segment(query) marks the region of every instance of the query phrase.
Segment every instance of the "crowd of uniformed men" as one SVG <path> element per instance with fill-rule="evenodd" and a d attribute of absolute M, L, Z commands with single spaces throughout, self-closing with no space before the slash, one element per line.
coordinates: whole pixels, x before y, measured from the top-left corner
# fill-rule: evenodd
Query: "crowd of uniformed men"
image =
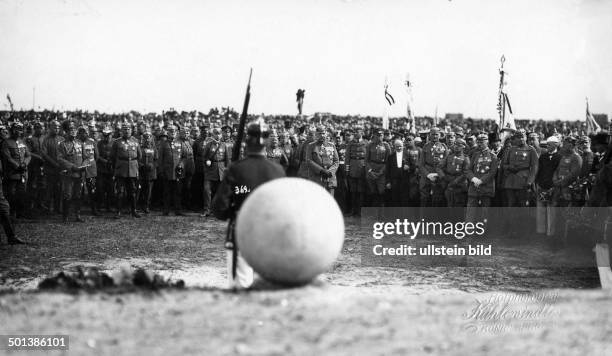
<path fill-rule="evenodd" d="M 490 206 L 520 207 L 529 205 L 554 206 L 607 205 L 607 191 L 604 187 L 598 191 L 595 176 L 607 163 L 608 134 L 604 133 L 593 137 L 556 134 L 546 137 L 520 129 L 511 133 L 503 145 L 499 134 L 492 132 L 467 131 L 460 127 L 432 127 L 415 135 L 405 130 L 393 131 L 353 124 L 336 127 L 332 124 L 295 127 L 279 120 L 270 138 L 267 157 L 283 166 L 288 176 L 296 176 L 315 181 L 334 195 L 346 216 L 358 216 L 363 206 L 467 207 L 468 219 Z M 137 218 L 150 213 L 152 207 L 160 207 L 163 214 L 183 215 L 187 209 L 209 217 L 211 200 L 230 162 L 238 125 L 215 125 L 216 121 L 200 117 L 183 118 L 169 113 L 158 120 L 126 113 L 120 120 L 106 121 L 70 114 L 47 118 L 35 113 L 6 113 L 0 126 L 4 192 L 10 204 L 10 212 L 14 218 L 60 214 L 64 221 L 83 221 L 81 211 L 85 205 L 93 216 L 110 211 L 118 218 L 125 213 Z M 8 206 L 0 204 L 4 215 L 8 215 Z"/>

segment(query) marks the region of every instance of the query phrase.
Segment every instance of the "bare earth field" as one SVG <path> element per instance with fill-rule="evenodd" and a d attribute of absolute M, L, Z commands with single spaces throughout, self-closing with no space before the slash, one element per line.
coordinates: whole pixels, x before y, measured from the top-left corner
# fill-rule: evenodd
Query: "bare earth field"
<path fill-rule="evenodd" d="M 50 352 L 54 354 L 135 355 L 202 354 L 243 355 L 328 354 L 355 355 L 369 354 L 534 355 L 612 355 L 612 294 L 600 290 L 594 262 L 591 268 L 522 268 L 519 263 L 504 263 L 511 259 L 549 258 L 553 256 L 592 258 L 592 251 L 574 246 L 554 251 L 542 243 L 528 253 L 511 244 L 501 249 L 496 266 L 475 268 L 439 267 L 366 267 L 361 265 L 361 241 L 367 237 L 355 220 L 346 220 L 346 239 L 341 257 L 331 270 L 310 286 L 292 289 L 279 289 L 262 283 L 253 291 L 236 293 L 225 291 L 225 253 L 222 247 L 225 231 L 225 223 L 196 217 L 164 217 L 154 214 L 148 218 L 115 220 L 108 218 L 90 219 L 87 224 L 64 225 L 54 220 L 22 222 L 17 225 L 18 236 L 32 243 L 25 246 L 0 245 L 0 334 L 70 334 L 70 350 Z M 78 266 L 94 266 L 106 271 L 115 270 L 125 263 L 151 270 L 174 279 L 183 279 L 188 287 L 184 290 L 165 290 L 158 292 L 40 292 L 35 289 L 41 279 L 57 271 L 73 269 Z M 31 351 L 20 351 L 24 354 L 36 354 Z"/>

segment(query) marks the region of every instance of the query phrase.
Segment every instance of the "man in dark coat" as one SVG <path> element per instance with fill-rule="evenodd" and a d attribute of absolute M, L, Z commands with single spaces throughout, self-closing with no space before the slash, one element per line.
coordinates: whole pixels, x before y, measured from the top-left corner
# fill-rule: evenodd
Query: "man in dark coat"
<path fill-rule="evenodd" d="M 182 144 L 176 140 L 176 129 L 174 125 L 170 125 L 167 130 L 167 139 L 162 141 L 159 150 L 158 178 L 163 181 L 163 215 L 168 216 L 171 204 L 174 203 L 175 215 L 180 216 L 184 215 L 181 210 L 181 196 L 180 196 L 182 181 L 184 177 L 184 161 L 185 155 L 182 148 Z"/>
<path fill-rule="evenodd" d="M 272 161 L 266 159 L 265 154 L 266 142 L 269 136 L 269 131 L 265 123 L 257 122 L 249 125 L 247 129 L 246 152 L 247 158 L 230 165 L 219 187 L 212 204 L 212 212 L 218 218 L 224 220 L 230 220 L 226 249 L 228 249 L 228 274 L 230 288 L 247 288 L 253 283 L 253 270 L 240 255 L 233 234 L 234 221 L 241 206 L 251 192 L 264 183 L 274 179 L 285 177 L 285 172 L 282 166 Z"/>

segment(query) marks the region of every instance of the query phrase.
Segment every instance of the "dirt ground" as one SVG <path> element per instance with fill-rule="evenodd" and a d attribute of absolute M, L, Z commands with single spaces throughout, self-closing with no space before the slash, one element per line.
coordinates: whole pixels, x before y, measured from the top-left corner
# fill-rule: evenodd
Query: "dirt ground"
<path fill-rule="evenodd" d="M 380 354 L 439 354 L 612 355 L 612 295 L 599 289 L 596 268 L 523 268 L 520 263 L 501 263 L 479 268 L 437 267 L 365 267 L 360 262 L 361 241 L 366 237 L 356 220 L 346 220 L 346 237 L 342 254 L 331 270 L 309 286 L 292 289 L 279 289 L 263 284 L 255 291 L 235 293 L 225 291 L 224 223 L 197 217 L 164 217 L 154 214 L 148 218 L 115 220 L 108 218 L 90 219 L 87 224 L 64 225 L 54 220 L 23 222 L 17 225 L 18 235 L 31 243 L 25 246 L 0 245 L 0 334 L 70 334 L 70 350 L 51 352 L 57 354 L 124 355 L 210 354 L 233 355 L 338 354 L 345 355 Z M 108 292 L 86 293 L 40 292 L 35 289 L 41 279 L 57 271 L 73 269 L 78 266 L 94 266 L 110 272 L 125 264 L 148 269 L 174 279 L 183 279 L 188 287 L 184 290 L 167 290 L 159 292 Z M 552 255 L 592 257 L 590 250 L 573 246 L 563 250 L 548 250 L 546 244 L 536 244 L 541 258 Z M 509 245 L 496 257 L 503 261 L 521 258 L 521 251 Z"/>

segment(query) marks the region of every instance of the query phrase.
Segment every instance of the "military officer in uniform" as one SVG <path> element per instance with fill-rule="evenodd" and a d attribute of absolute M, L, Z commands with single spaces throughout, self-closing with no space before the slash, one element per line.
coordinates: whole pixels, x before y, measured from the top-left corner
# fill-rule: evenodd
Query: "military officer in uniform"
<path fill-rule="evenodd" d="M 184 156 L 183 163 L 184 169 L 185 171 L 182 186 L 181 197 L 185 207 L 190 208 L 192 204 L 192 194 L 191 196 L 192 188 L 192 183 L 193 177 L 195 173 L 195 166 L 193 148 L 193 143 L 187 133 L 187 129 L 184 127 L 179 128 L 179 137 L 178 141 L 181 143 L 182 147 L 181 149 Z"/>
<path fill-rule="evenodd" d="M 555 188 L 552 199 L 554 206 L 569 206 L 572 202 L 572 195 L 569 186 L 579 177 L 583 163 L 581 157 L 577 154 L 575 149 L 577 140 L 574 136 L 568 136 L 564 138 L 560 151 L 561 157 L 553 176 L 553 184 Z"/>
<path fill-rule="evenodd" d="M 347 163 L 347 155 L 346 157 L 348 143 L 352 140 L 352 131 L 347 129 L 343 132 L 344 139 L 338 143 L 337 148 L 339 163 L 338 169 L 336 173 L 337 183 L 337 187 L 335 195 L 336 200 L 344 214 L 346 215 L 350 213 L 350 208 L 349 201 L 350 199 L 348 186 L 346 165 Z"/>
<path fill-rule="evenodd" d="M 210 203 L 212 198 L 216 192 L 219 185 L 222 180 L 226 168 L 229 164 L 231 159 L 231 152 L 229 152 L 225 143 L 221 141 L 221 131 L 217 128 L 213 128 L 212 135 L 210 140 L 206 146 L 204 152 L 205 163 L 204 170 L 204 216 L 210 215 Z"/>
<path fill-rule="evenodd" d="M 3 160 L 6 164 L 5 171 L 6 177 L 8 181 L 7 187 L 8 191 L 8 199 L 13 210 L 13 216 L 22 217 L 26 214 L 26 187 L 28 176 L 28 168 L 31 158 L 29 149 L 22 138 L 23 134 L 23 124 L 19 122 L 14 122 L 11 126 L 10 133 L 10 137 L 3 142 L 1 146 Z"/>
<path fill-rule="evenodd" d="M 59 127 L 60 125 L 58 121 L 54 120 L 49 123 L 49 129 L 47 134 L 43 141 L 42 149 L 41 153 L 44 160 L 43 168 L 45 173 L 45 178 L 47 190 L 47 204 L 51 210 L 52 207 L 56 213 L 60 213 L 61 200 L 62 200 L 60 172 L 62 169 L 58 161 L 58 155 L 57 151 L 60 142 L 64 141 L 64 137 L 58 134 Z"/>
<path fill-rule="evenodd" d="M 466 221 L 473 222 L 486 221 L 488 214 L 488 209 L 491 205 L 491 200 L 495 195 L 495 178 L 498 166 L 498 160 L 496 155 L 489 150 L 488 143 L 488 136 L 482 133 L 477 136 L 477 144 L 476 149 L 471 157 L 469 166 L 466 175 L 469 183 L 468 188 L 468 197 L 466 215 Z"/>
<path fill-rule="evenodd" d="M 113 131 L 109 126 L 105 126 L 102 130 L 102 138 L 97 143 L 98 158 L 97 161 L 97 170 L 98 176 L 96 182 L 97 186 L 96 188 L 98 196 L 97 200 L 100 208 L 103 204 L 108 213 L 110 210 L 110 206 L 114 198 L 113 170 L 111 156 L 113 141 L 111 137 Z"/>
<path fill-rule="evenodd" d="M 83 186 L 83 178 L 86 167 L 83 163 L 83 143 L 76 138 L 77 134 L 77 129 L 74 121 L 68 119 L 61 124 L 66 133 L 65 140 L 60 143 L 58 147 L 58 160 L 62 169 L 61 173 L 63 198 L 63 221 L 67 223 L 71 205 L 74 209 L 76 222 L 85 222 L 80 216 L 81 198 L 81 194 Z"/>
<path fill-rule="evenodd" d="M 97 165 L 98 155 L 97 146 L 95 140 L 88 135 L 88 130 L 82 125 L 78 130 L 78 139 L 83 143 L 83 164 L 87 167 L 84 173 L 85 182 L 84 183 L 87 190 L 91 211 L 93 216 L 98 216 L 97 207 L 97 196 L 96 192 L 97 184 Z"/>
<path fill-rule="evenodd" d="M 416 145 L 414 134 L 409 134 L 405 136 L 405 153 L 408 166 L 407 177 L 408 189 L 407 206 L 411 207 L 415 207 L 419 206 L 420 202 L 419 177 L 419 166 L 422 154 L 422 149 Z"/>
<path fill-rule="evenodd" d="M 26 140 L 26 143 L 30 151 L 31 159 L 28 169 L 28 179 L 27 190 L 30 201 L 29 206 L 40 211 L 48 211 L 48 207 L 44 203 L 46 196 L 46 190 L 43 165 L 44 163 L 44 159 L 42 155 L 42 148 L 44 140 L 43 131 L 43 124 L 39 121 L 35 121 L 33 125 L 33 135 Z"/>
<path fill-rule="evenodd" d="M 423 146 L 421 158 L 419 166 L 420 170 L 420 180 L 419 185 L 420 193 L 421 207 L 442 206 L 443 195 L 443 191 L 438 181 L 439 178 L 436 170 L 440 162 L 448 154 L 448 149 L 446 145 L 440 142 L 440 129 L 435 127 L 430 130 L 428 142 Z"/>
<path fill-rule="evenodd" d="M 3 168 L 1 159 L 0 162 L 0 223 L 2 226 L 7 237 L 7 242 L 9 245 L 24 244 L 26 243 L 15 236 L 14 228 L 10 218 L 10 207 L 9 203 L 4 196 L 3 191 L 2 176 L 3 178 Z"/>
<path fill-rule="evenodd" d="M 385 175 L 386 171 L 386 162 L 391 153 L 391 148 L 387 142 L 382 141 L 381 136 L 383 134 L 383 130 L 379 129 L 374 129 L 372 133 L 372 139 L 366 148 L 365 161 L 365 168 L 366 174 L 365 178 L 368 189 L 372 196 L 372 203 L 376 206 L 384 207 L 384 198 L 386 186 L 386 179 Z"/>
<path fill-rule="evenodd" d="M 347 144 L 346 159 L 346 169 L 349 189 L 351 197 L 350 202 L 349 212 L 348 216 L 361 216 L 361 209 L 366 189 L 365 176 L 365 162 L 366 148 L 369 142 L 363 137 L 364 133 L 364 129 L 360 126 L 355 126 L 353 139 Z"/>
<path fill-rule="evenodd" d="M 582 159 L 575 149 L 577 140 L 574 136 L 568 136 L 564 138 L 560 151 L 560 158 L 559 163 L 553 175 L 553 186 L 554 186 L 551 205 L 552 205 L 552 220 L 556 225 L 560 220 L 562 213 L 558 207 L 573 206 L 571 186 L 579 176 L 583 164 Z M 553 228 L 554 233 L 557 228 Z"/>
<path fill-rule="evenodd" d="M 466 147 L 466 143 L 462 138 L 454 139 L 454 143 L 451 147 L 451 152 L 445 157 L 441 161 L 436 170 L 445 189 L 445 196 L 448 207 L 464 207 L 467 202 L 467 192 L 468 184 L 466 174 L 471 162 L 464 152 Z"/>
<path fill-rule="evenodd" d="M 141 149 L 142 153 L 140 165 L 140 174 L 139 174 L 141 190 L 141 194 L 143 201 L 143 211 L 146 215 L 150 213 L 150 208 L 154 183 L 157 178 L 158 151 L 150 127 L 146 126 L 141 139 Z"/>
<path fill-rule="evenodd" d="M 113 162 L 115 179 L 117 188 L 116 207 L 116 218 L 120 218 L 122 207 L 122 201 L 125 195 L 130 206 L 131 217 L 140 218 L 136 210 L 136 199 L 139 170 L 139 162 L 141 159 L 141 151 L 137 140 L 131 136 L 132 132 L 130 124 L 124 122 L 121 126 L 121 137 L 113 142 L 111 154 L 111 162 Z"/>
<path fill-rule="evenodd" d="M 339 166 L 339 161 L 336 149 L 333 143 L 329 142 L 326 130 L 320 127 L 316 131 L 316 140 L 312 143 L 309 151 L 308 162 L 310 169 L 309 177 L 314 182 L 323 186 L 333 197 L 335 188 L 337 187 L 336 173 Z"/>
<path fill-rule="evenodd" d="M 224 220 L 230 220 L 225 248 L 229 251 L 227 255 L 229 288 L 247 288 L 253 283 L 253 270 L 240 255 L 233 233 L 235 220 L 244 201 L 257 187 L 273 179 L 285 177 L 284 169 L 278 164 L 265 158 L 266 141 L 269 135 L 269 131 L 266 124 L 258 121 L 248 125 L 246 143 L 246 158 L 231 165 L 225 175 L 212 204 L 212 211 L 217 218 Z"/>
<path fill-rule="evenodd" d="M 182 149 L 182 144 L 175 139 L 176 135 L 176 129 L 174 125 L 170 125 L 167 129 L 167 139 L 161 142 L 159 150 L 159 157 L 158 176 L 163 182 L 163 215 L 168 216 L 172 202 L 174 203 L 175 215 L 180 216 L 184 215 L 181 210 L 181 196 L 180 196 L 182 180 L 184 177 L 184 161 L 185 155 Z"/>
<path fill-rule="evenodd" d="M 308 160 L 311 143 L 315 141 L 315 130 L 309 129 L 306 137 L 306 141 L 301 144 L 298 148 L 298 160 L 299 162 L 297 176 L 305 179 L 309 179 L 309 175 L 310 171 L 308 163 Z"/>
<path fill-rule="evenodd" d="M 538 157 L 536 150 L 532 147 L 527 145 L 525 136 L 522 132 L 518 131 L 513 134 L 513 145 L 505 155 L 502 164 L 504 175 L 504 179 L 503 186 L 506 192 L 506 204 L 510 207 L 526 207 L 528 199 L 528 191 L 533 185 L 537 171 Z"/>
<path fill-rule="evenodd" d="M 269 145 L 266 149 L 266 153 L 267 159 L 271 160 L 281 165 L 286 170 L 288 166 L 289 161 L 287 156 L 285 155 L 285 151 L 280 146 L 280 141 L 277 133 L 274 129 L 270 136 Z"/>

